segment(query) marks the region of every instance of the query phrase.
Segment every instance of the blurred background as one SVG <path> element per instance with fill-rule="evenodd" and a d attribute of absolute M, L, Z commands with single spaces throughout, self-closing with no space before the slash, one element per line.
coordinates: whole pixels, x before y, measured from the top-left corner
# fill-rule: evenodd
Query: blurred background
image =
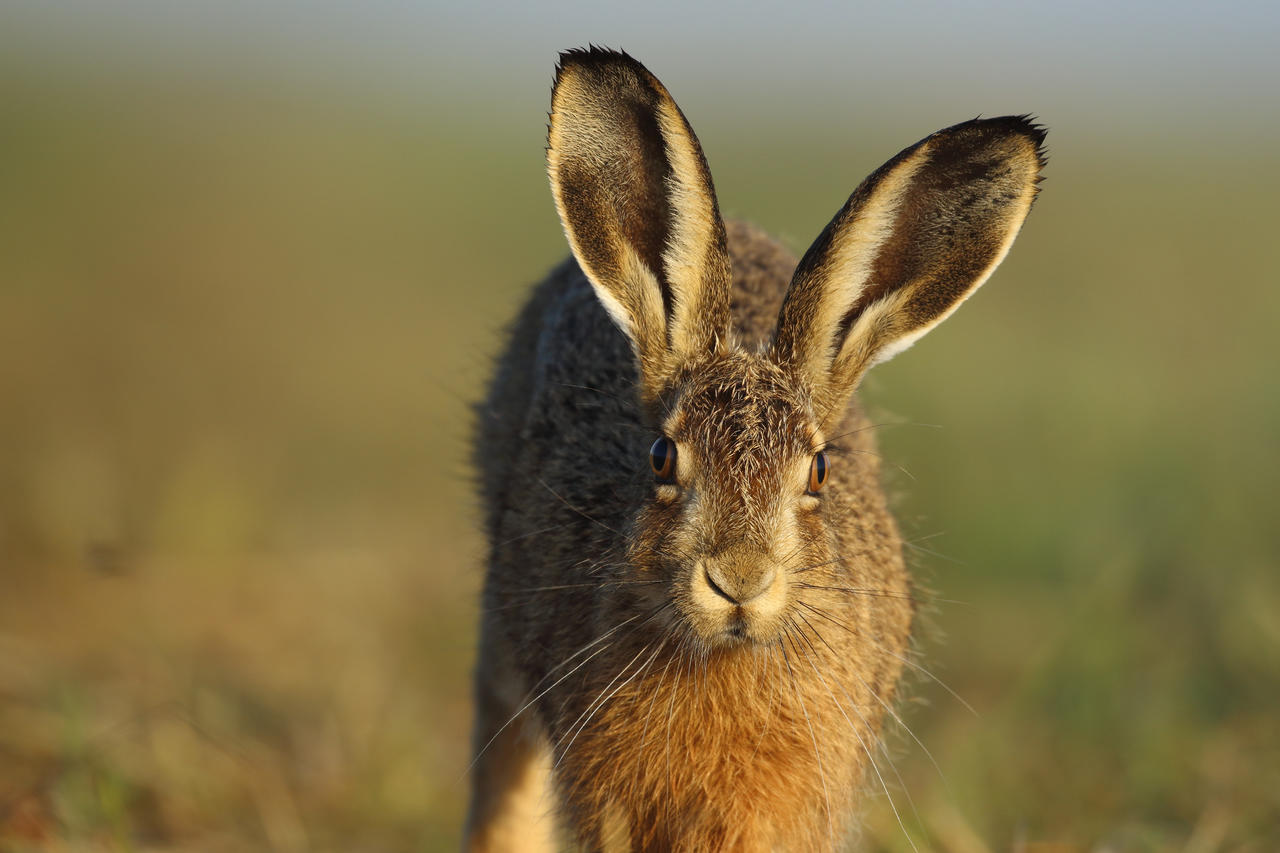
<path fill-rule="evenodd" d="M 920 136 L 972 116 L 1034 111 L 1049 128 L 1050 165 L 1037 207 L 1001 271 L 951 321 L 868 379 L 863 395 L 878 419 L 897 507 L 929 606 L 918 641 L 932 678 L 915 678 L 901 710 L 914 735 L 890 734 L 886 790 L 867 790 L 865 849 L 1274 851 L 1280 843 L 1280 396 L 1277 378 L 1280 14 L 1272 3 L 876 4 L 654 2 L 617 8 L 574 0 L 538 4 L 43 2 L 0 3 L 0 850 L 447 850 L 456 846 L 465 803 L 471 669 L 483 551 L 466 452 L 470 417 L 507 322 L 532 284 L 566 252 L 543 175 L 545 119 L 556 52 L 591 42 L 628 49 L 666 82 L 701 136 L 726 215 L 755 219 L 800 253 L 868 171 Z"/>

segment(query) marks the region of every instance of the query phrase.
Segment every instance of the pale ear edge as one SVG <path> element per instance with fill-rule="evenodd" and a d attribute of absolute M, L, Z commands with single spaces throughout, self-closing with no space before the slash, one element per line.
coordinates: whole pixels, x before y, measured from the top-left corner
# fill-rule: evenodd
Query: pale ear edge
<path fill-rule="evenodd" d="M 803 369 L 814 375 L 825 372 L 838 360 L 849 339 L 852 329 L 839 341 L 836 336 L 841 318 L 867 286 L 879 248 L 892 236 L 902 202 L 914 176 L 927 163 L 927 140 L 908 150 L 911 154 L 886 165 L 867 204 L 857 211 L 852 221 L 841 222 L 826 256 L 815 266 L 808 266 L 807 257 L 800 262 L 797 275 L 806 274 L 814 278 L 820 295 L 816 312 L 808 324 L 813 330 L 830 330 L 830 335 L 823 334 L 817 342 L 804 347 Z M 836 221 L 844 218 L 852 197 L 837 214 Z M 841 240 L 840 232 L 854 231 Z"/>
<path fill-rule="evenodd" d="M 729 319 L 729 296 L 731 273 L 726 234 L 709 169 L 696 136 L 674 100 L 658 80 L 653 80 L 664 97 L 659 107 L 659 118 L 666 154 L 672 170 L 668 181 L 669 207 L 672 213 L 668 243 L 663 253 L 666 277 L 672 291 L 673 303 L 668 322 L 668 339 L 673 351 L 686 358 L 702 347 L 719 348 L 725 340 Z M 711 331 L 709 342 L 694 334 L 694 328 L 699 322 L 721 327 Z"/>

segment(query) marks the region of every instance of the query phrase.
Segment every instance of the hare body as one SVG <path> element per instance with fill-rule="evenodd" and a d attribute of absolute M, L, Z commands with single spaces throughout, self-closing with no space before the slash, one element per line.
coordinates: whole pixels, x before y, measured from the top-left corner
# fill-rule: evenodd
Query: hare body
<path fill-rule="evenodd" d="M 549 152 L 553 190 L 575 256 L 539 286 L 517 320 L 479 419 L 476 455 L 491 547 L 476 685 L 475 763 L 467 842 L 472 849 L 552 849 L 560 839 L 591 850 L 834 850 L 850 832 L 863 776 L 877 773 L 879 731 L 908 653 L 913 607 L 899 536 L 882 493 L 872 430 L 850 396 L 863 371 L 928 330 L 979 285 L 1004 255 L 1033 198 L 1042 133 L 1021 118 L 956 126 L 907 149 L 864 183 L 799 264 L 773 240 L 745 224 L 722 224 L 699 143 L 660 83 L 626 55 L 593 49 L 562 54 L 553 105 Z"/>
<path fill-rule="evenodd" d="M 799 648 L 702 653 L 674 638 L 659 650 L 666 628 L 633 618 L 652 609 L 650 587 L 609 562 L 626 560 L 619 531 L 631 528 L 654 486 L 643 455 L 653 438 L 634 392 L 638 380 L 625 339 L 614 328 L 577 265 L 570 261 L 542 285 L 518 321 L 482 415 L 478 447 L 490 541 L 497 543 L 484 598 L 486 621 L 480 677 L 490 722 L 475 731 L 478 750 L 539 691 L 566 677 L 523 714 L 534 718 L 528 762 L 556 743 L 561 803 L 589 848 L 597 848 L 604 833 L 625 826 L 623 849 L 738 849 L 820 849 L 844 831 L 844 813 L 903 662 L 912 609 L 897 533 L 880 491 L 872 431 L 852 406 L 837 430 L 847 451 L 832 474 L 845 484 L 835 550 L 852 556 L 840 572 L 817 567 L 806 574 L 813 586 L 843 585 L 881 592 L 868 597 L 814 589 L 797 626 Z M 744 346 L 751 351 L 771 334 L 795 259 L 761 232 L 740 224 L 728 230 L 734 265 L 734 319 Z M 835 636 L 856 624 L 867 639 L 860 649 Z M 556 794 L 545 791 L 539 810 L 556 810 Z M 759 401 L 744 394 L 732 407 L 740 413 Z M 829 826 L 826 798 L 835 804 Z M 507 684 L 488 683 L 496 673 Z"/>

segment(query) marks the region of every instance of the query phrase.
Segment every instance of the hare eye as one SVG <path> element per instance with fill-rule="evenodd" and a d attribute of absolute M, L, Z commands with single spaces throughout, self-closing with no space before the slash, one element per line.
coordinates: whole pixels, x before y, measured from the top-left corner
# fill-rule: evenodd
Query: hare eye
<path fill-rule="evenodd" d="M 813 458 L 810 469 L 807 490 L 809 494 L 817 494 L 825 484 L 829 475 L 829 463 L 826 454 L 822 451 L 818 451 Z"/>
<path fill-rule="evenodd" d="M 674 481 L 674 477 L 676 462 L 676 447 L 674 443 L 665 437 L 659 437 L 652 445 L 650 451 L 650 459 L 651 467 L 655 475 L 660 482 L 669 483 Z"/>

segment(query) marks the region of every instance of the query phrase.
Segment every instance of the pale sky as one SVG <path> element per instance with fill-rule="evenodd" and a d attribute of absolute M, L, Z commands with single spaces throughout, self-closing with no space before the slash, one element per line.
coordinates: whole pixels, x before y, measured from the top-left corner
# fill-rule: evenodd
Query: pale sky
<path fill-rule="evenodd" d="M 648 0 L 644 4 L 563 0 L 451 3 L 398 0 L 191 3 L 172 0 L 123 0 L 119 2 L 10 0 L 0 7 L 0 48 L 40 55 L 51 61 L 92 63 L 97 56 L 234 70 L 265 65 L 301 74 L 332 75 L 387 89 L 447 96 L 460 90 L 514 103 L 545 100 L 557 50 L 590 42 L 627 49 L 688 97 L 731 97 L 738 104 L 836 99 L 839 106 L 873 102 L 958 103 L 987 114 L 1009 111 L 1099 113 L 1144 121 L 1147 114 L 1162 116 L 1162 126 L 1227 121 L 1270 127 L 1280 112 L 1280 4 L 1272 2 L 1177 3 L 1080 0 L 1071 3 L 959 2 L 859 4 L 808 0 L 693 3 L 688 0 Z"/>

